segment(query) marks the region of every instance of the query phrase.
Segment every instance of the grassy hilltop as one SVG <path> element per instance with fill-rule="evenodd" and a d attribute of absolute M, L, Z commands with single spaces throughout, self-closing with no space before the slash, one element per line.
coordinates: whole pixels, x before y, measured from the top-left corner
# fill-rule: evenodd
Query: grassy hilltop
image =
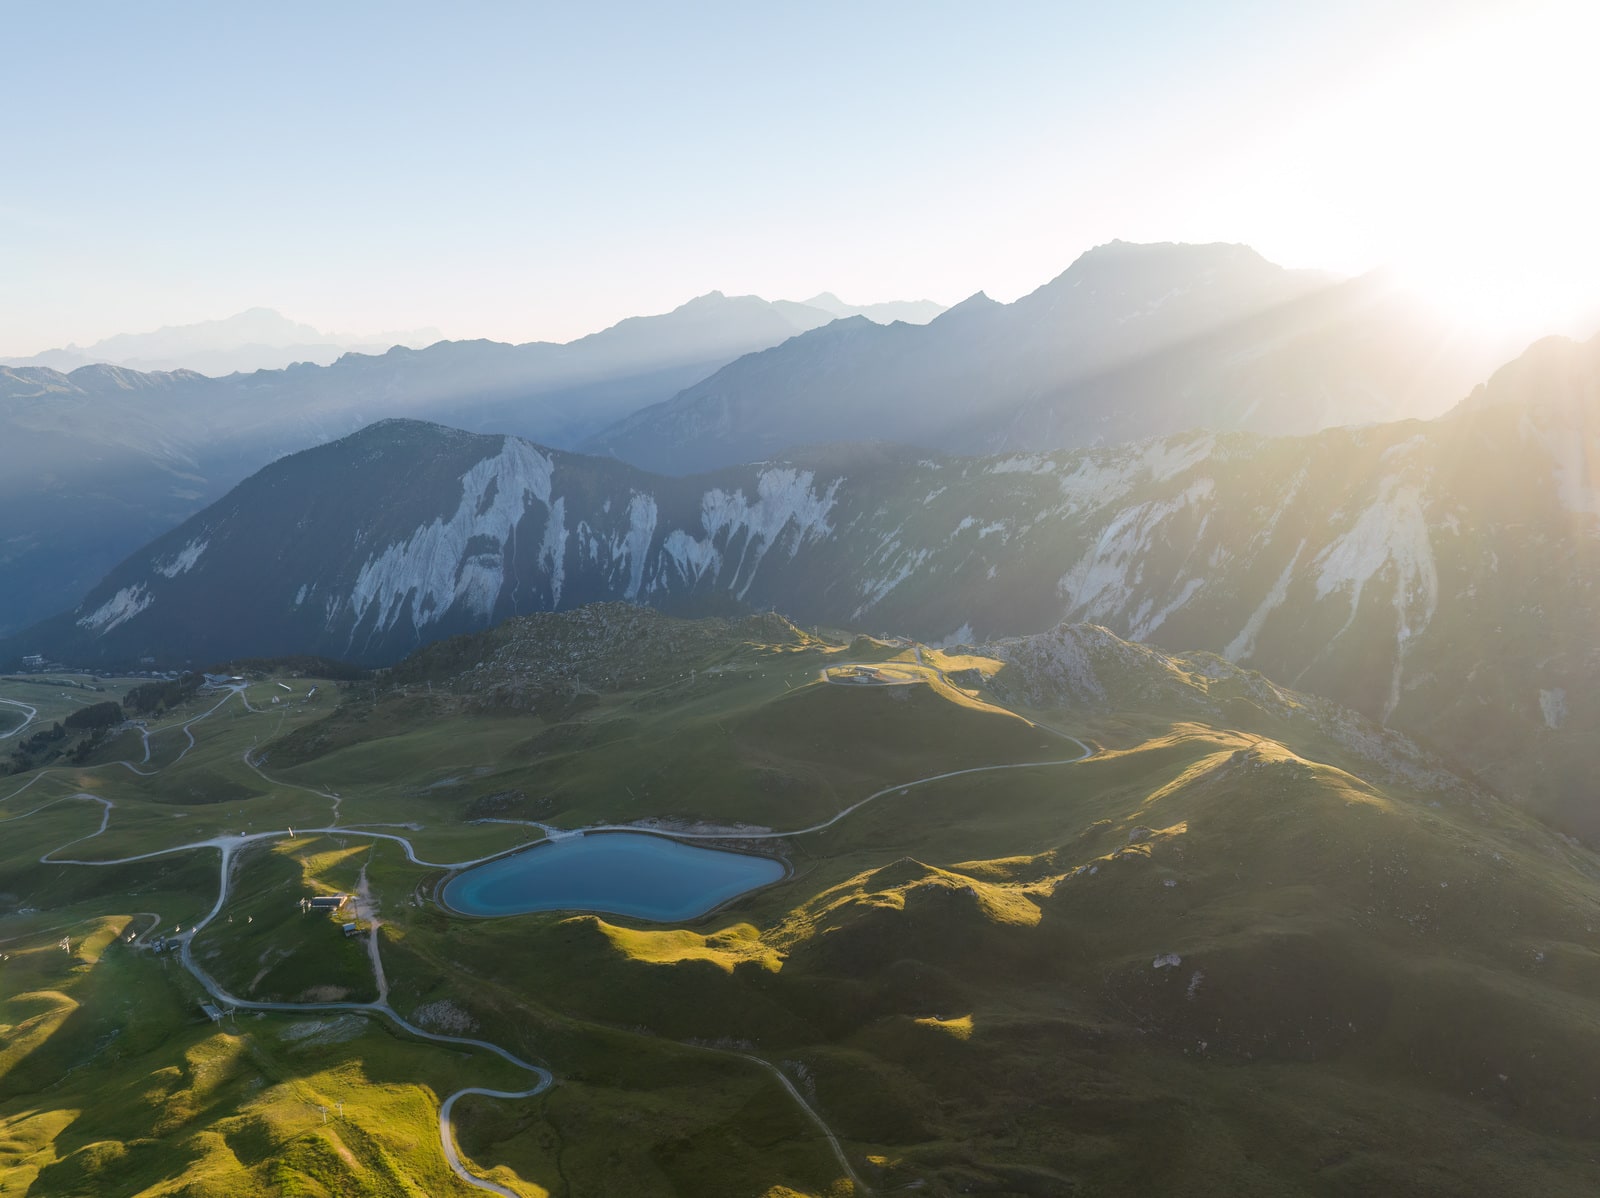
<path fill-rule="evenodd" d="M 773 617 L 691 622 L 611 605 L 525 619 L 432 647 L 371 681 L 260 676 L 237 694 L 198 693 L 138 730 L 110 736 L 86 763 L 0 780 L 0 1195 L 471 1194 L 440 1151 L 438 1103 L 461 1088 L 526 1089 L 526 1075 L 486 1050 L 423 1041 L 378 1016 L 346 1011 L 239 1012 L 213 1024 L 179 959 L 129 942 L 193 926 L 217 899 L 219 850 L 208 847 L 105 867 L 40 862 L 41 856 L 106 861 L 230 834 L 283 831 L 238 851 L 228 905 L 192 942 L 193 959 L 236 996 L 266 1002 L 371 1001 L 380 993 L 364 940 L 339 933 L 347 918 L 375 932 L 391 1007 L 421 1029 L 485 1039 L 555 1072 L 555 1086 L 533 1099 L 462 1098 L 454 1135 L 471 1170 L 520 1195 L 1132 1194 L 1593 1194 L 1600 1186 L 1591 1146 L 1600 1132 L 1600 861 L 1389 733 L 1209 658 L 1167 658 L 1089 629 L 957 654 L 800 630 Z M 446 870 L 408 862 L 398 834 L 426 861 L 465 861 L 580 826 L 639 821 L 678 831 L 737 832 L 791 864 L 789 877 L 681 928 L 570 912 L 477 920 L 447 915 L 431 899 Z M 831 684 L 824 671 L 878 662 L 897 685 Z M 304 913 L 302 897 L 362 892 L 357 915 Z"/>

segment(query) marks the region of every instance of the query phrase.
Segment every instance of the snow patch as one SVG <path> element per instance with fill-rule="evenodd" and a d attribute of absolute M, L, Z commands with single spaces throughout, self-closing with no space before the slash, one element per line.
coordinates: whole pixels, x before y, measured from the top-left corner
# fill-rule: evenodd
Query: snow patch
<path fill-rule="evenodd" d="M 662 549 L 684 578 L 699 581 L 703 576 L 720 577 L 724 552 L 741 532 L 745 534 L 739 559 L 727 584 L 741 600 L 746 595 L 767 552 L 785 538 L 791 560 L 807 541 L 826 538 L 833 530 L 828 519 L 843 479 L 835 479 L 823 492 L 816 491 L 814 471 L 789 468 L 764 469 L 757 479 L 755 501 L 748 500 L 741 488 L 732 492 L 714 488 L 702 497 L 700 526 L 705 536 L 696 537 L 678 529 L 667 537 Z"/>
<path fill-rule="evenodd" d="M 1553 479 L 1558 501 L 1566 512 L 1574 514 L 1600 515 L 1600 492 L 1592 468 L 1594 449 L 1581 429 L 1570 427 L 1547 428 L 1540 424 L 1531 412 L 1523 411 L 1520 428 L 1523 438 L 1541 446 L 1551 458 Z"/>
<path fill-rule="evenodd" d="M 1153 604 L 1149 601 L 1142 605 L 1129 629 L 1130 640 L 1140 641 L 1148 639 L 1165 621 L 1173 613 L 1186 604 L 1205 583 L 1200 577 L 1185 581 L 1177 595 L 1158 611 L 1148 615 L 1148 610 Z"/>
<path fill-rule="evenodd" d="M 681 529 L 674 529 L 666 538 L 662 547 L 663 556 L 675 563 L 683 580 L 692 585 L 697 584 L 708 575 L 713 579 L 721 572 L 722 558 L 711 538 L 698 539 Z"/>
<path fill-rule="evenodd" d="M 1137 462 L 1153 482 L 1165 482 L 1192 468 L 1209 457 L 1215 446 L 1215 435 L 1210 433 L 1203 433 L 1187 438 L 1177 438 L 1152 442 L 1145 446 Z"/>
<path fill-rule="evenodd" d="M 385 632 L 395 625 L 409 596 L 414 626 L 419 627 L 437 620 L 458 604 L 480 617 L 488 618 L 505 583 L 505 549 L 517 525 L 533 500 L 549 506 L 552 462 L 527 442 L 508 436 L 499 454 L 475 464 L 461 477 L 462 497 L 453 515 L 418 528 L 407 540 L 390 545 L 363 564 L 347 602 L 357 627 L 371 614 L 375 617 L 374 631 Z"/>
<path fill-rule="evenodd" d="M 864 582 L 861 591 L 863 601 L 852 614 L 852 619 L 857 619 L 913 574 L 932 554 L 931 550 L 923 548 L 900 555 L 898 568 L 892 573 Z"/>
<path fill-rule="evenodd" d="M 153 597 L 142 582 L 120 589 L 108 600 L 92 612 L 76 621 L 78 626 L 88 629 L 98 636 L 103 636 L 148 608 L 153 601 Z"/>
<path fill-rule="evenodd" d="M 171 579 L 189 571 L 196 563 L 209 544 L 208 539 L 196 538 L 186 544 L 183 549 L 169 561 L 156 563 L 154 567 L 157 573 Z"/>
<path fill-rule="evenodd" d="M 1269 614 L 1284 603 L 1293 571 L 1306 545 L 1306 541 L 1302 539 L 1290 560 L 1270 590 L 1248 619 L 1244 627 L 1223 651 L 1223 656 L 1236 662 L 1246 659 L 1254 651 L 1258 637 Z"/>
<path fill-rule="evenodd" d="M 565 526 L 565 510 L 564 497 L 555 499 L 549 508 L 547 523 L 538 556 L 539 563 L 546 569 L 549 579 L 552 597 L 551 608 L 559 607 L 564 578 L 565 555 L 568 536 Z"/>
<path fill-rule="evenodd" d="M 1059 579 L 1058 590 L 1067 598 L 1069 619 L 1110 620 L 1127 606 L 1143 579 L 1142 574 L 1156 534 L 1164 522 L 1182 511 L 1209 498 L 1215 489 L 1211 479 L 1198 479 L 1171 500 L 1146 502 L 1118 512 L 1101 532 L 1094 546 Z M 1159 616 L 1157 624 L 1190 597 L 1198 587 L 1196 579 L 1195 584 L 1166 607 Z"/>
<path fill-rule="evenodd" d="M 1317 598 L 1321 600 L 1336 591 L 1350 590 L 1350 616 L 1332 640 L 1336 641 L 1354 623 L 1365 586 L 1386 567 L 1392 566 L 1396 573 L 1393 596 L 1396 624 L 1396 652 L 1390 690 L 1383 717 L 1386 721 L 1399 704 L 1404 659 L 1411 640 L 1427 628 L 1437 609 L 1439 585 L 1427 521 L 1418 487 L 1387 478 L 1382 482 L 1378 499 L 1358 516 L 1353 526 L 1318 555 Z"/>
<path fill-rule="evenodd" d="M 1553 730 L 1561 728 L 1566 721 L 1568 712 L 1566 691 L 1560 687 L 1555 689 L 1541 689 L 1539 693 L 1539 702 L 1542 716 L 1546 727 Z"/>
<path fill-rule="evenodd" d="M 1122 497 L 1132 488 L 1134 471 L 1122 464 L 1107 466 L 1095 458 L 1085 458 L 1074 471 L 1059 480 L 1059 490 L 1064 502 L 1062 515 L 1074 515 L 1112 502 Z"/>
<path fill-rule="evenodd" d="M 1214 434 L 1200 433 L 1189 436 L 1148 442 L 1130 447 L 1091 452 L 1083 457 L 1075 470 L 1060 479 L 1059 490 L 1065 505 L 1061 514 L 1070 515 L 1104 506 L 1121 498 L 1139 484 L 1167 482 L 1204 461 L 1211 455 L 1215 442 Z"/>
<path fill-rule="evenodd" d="M 634 491 L 630 498 L 628 511 L 629 529 L 620 542 L 614 540 L 612 546 L 613 563 L 627 560 L 629 571 L 629 581 L 623 596 L 630 601 L 636 600 L 641 589 L 649 545 L 654 533 L 658 518 L 658 508 L 655 497 Z"/>
<path fill-rule="evenodd" d="M 1389 446 L 1380 456 L 1380 463 L 1393 468 L 1427 450 L 1430 445 L 1430 439 L 1422 434 L 1418 434 Z"/>
<path fill-rule="evenodd" d="M 1058 465 L 1053 459 L 1035 454 L 1030 455 L 1017 455 L 994 462 L 987 467 L 986 474 L 1019 474 L 1042 475 L 1054 473 Z"/>

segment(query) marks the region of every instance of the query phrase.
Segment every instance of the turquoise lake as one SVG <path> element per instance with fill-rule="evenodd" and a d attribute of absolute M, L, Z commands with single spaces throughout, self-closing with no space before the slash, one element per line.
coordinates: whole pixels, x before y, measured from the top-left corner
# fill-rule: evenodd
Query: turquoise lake
<path fill-rule="evenodd" d="M 644 833 L 604 832 L 556 840 L 468 869 L 447 883 L 440 896 L 445 905 L 464 914 L 491 916 L 563 910 L 625 915 L 658 922 L 690 920 L 739 895 L 782 878 L 786 867 L 774 858 L 700 847 Z"/>

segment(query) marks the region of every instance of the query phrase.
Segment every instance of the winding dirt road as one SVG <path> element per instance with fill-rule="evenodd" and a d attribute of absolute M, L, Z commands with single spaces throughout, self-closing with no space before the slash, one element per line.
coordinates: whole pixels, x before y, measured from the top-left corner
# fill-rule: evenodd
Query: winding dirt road
<path fill-rule="evenodd" d="M 75 799 L 103 805 L 100 828 L 40 856 L 41 863 L 105 866 L 123 865 L 187 851 L 216 847 L 220 852 L 218 897 L 210 911 L 179 939 L 181 964 L 217 1003 L 232 1009 L 280 1012 L 354 1012 L 385 1018 L 410 1035 L 432 1042 L 482 1049 L 535 1076 L 536 1084 L 522 1091 L 494 1091 L 470 1086 L 449 1096 L 441 1106 L 439 1129 L 442 1149 L 453 1172 L 466 1183 L 502 1195 L 518 1198 L 515 1192 L 472 1174 L 459 1159 L 449 1115 L 457 1098 L 471 1093 L 506 1099 L 534 1097 L 553 1085 L 553 1075 L 547 1070 L 522 1059 L 490 1041 L 431 1032 L 405 1019 L 387 1002 L 387 985 L 380 958 L 376 919 L 369 937 L 368 949 L 374 968 L 380 998 L 370 1003 L 342 1002 L 303 1003 L 258 1001 L 239 998 L 226 990 L 192 958 L 192 940 L 223 913 L 232 885 L 234 859 L 241 848 L 257 841 L 287 838 L 288 830 L 214 837 L 147 853 L 120 858 L 96 860 L 58 858 L 56 852 L 105 833 L 114 802 L 98 796 L 82 793 L 54 800 L 15 818 L 20 818 L 58 803 Z M 465 868 L 493 858 L 496 854 L 460 862 L 429 862 L 417 857 L 409 841 L 403 837 L 361 829 L 326 827 L 301 829 L 301 834 L 355 834 L 400 842 L 411 861 L 433 868 Z"/>
<path fill-rule="evenodd" d="M 527 1062 L 490 1041 L 430 1032 L 405 1019 L 387 1003 L 388 986 L 379 951 L 378 920 L 373 918 L 367 945 L 380 998 L 372 1003 L 271 1003 L 240 999 L 227 991 L 192 959 L 191 941 L 223 912 L 229 896 L 235 858 L 240 848 L 257 841 L 287 837 L 288 829 L 245 835 L 225 835 L 122 858 L 94 860 L 57 857 L 57 853 L 106 833 L 115 802 L 84 791 L 50 800 L 1 822 L 24 818 L 67 801 L 98 803 L 102 809 L 98 828 L 42 854 L 39 862 L 95 867 L 128 864 L 198 849 L 215 848 L 220 852 L 218 897 L 209 913 L 179 939 L 181 963 L 216 1002 L 235 1009 L 301 1013 L 333 1011 L 353 1012 L 384 1018 L 417 1039 L 488 1051 L 534 1076 L 536 1084 L 522 1091 L 501 1091 L 469 1086 L 450 1095 L 441 1104 L 439 1120 L 440 1146 L 451 1170 L 466 1184 L 510 1198 L 521 1198 L 514 1191 L 473 1174 L 461 1160 L 454 1138 L 451 1115 L 457 1099 L 472 1094 L 507 1099 L 534 1097 L 549 1088 L 555 1080 L 549 1070 Z M 242 686 L 233 686 L 217 703 L 194 718 L 157 729 L 140 729 L 145 749 L 143 765 L 150 759 L 150 733 L 180 728 L 189 742 L 171 764 L 176 764 L 197 744 L 191 729 L 237 695 L 249 711 L 260 712 L 250 704 Z M 407 838 L 366 829 L 330 827 L 302 829 L 304 833 L 317 834 L 358 832 L 362 836 L 399 842 L 411 862 L 431 868 L 463 869 L 501 854 L 460 862 L 430 862 L 418 857 Z M 52 771 L 42 771 L 1 801 L 17 797 Z M 159 913 L 140 912 L 153 922 L 137 939 L 147 937 L 162 922 Z M 127 761 L 112 762 L 142 776 L 152 776 L 162 769 L 146 771 Z M 37 711 L 13 700 L 0 701 L 29 710 L 29 724 Z M 245 762 L 271 784 L 279 785 L 256 768 L 246 752 Z M 334 815 L 337 820 L 337 797 L 313 791 L 336 801 Z"/>

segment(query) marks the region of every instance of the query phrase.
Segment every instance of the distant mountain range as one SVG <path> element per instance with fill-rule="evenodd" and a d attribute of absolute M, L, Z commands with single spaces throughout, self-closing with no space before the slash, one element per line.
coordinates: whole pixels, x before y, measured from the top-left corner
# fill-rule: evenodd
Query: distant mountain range
<path fill-rule="evenodd" d="M 830 292 L 823 292 L 803 302 L 804 306 L 825 311 L 837 319 L 860 316 L 879 324 L 891 324 L 897 322 L 920 325 L 928 323 L 945 311 L 943 306 L 927 300 L 913 301 L 893 301 L 859 306 L 846 304 Z"/>
<path fill-rule="evenodd" d="M 843 320 L 739 359 L 663 403 L 631 415 L 581 446 L 662 473 L 689 473 L 780 455 L 799 445 L 826 441 L 882 440 L 957 453 L 991 453 L 1100 445 L 1197 428 L 1297 434 L 1335 425 L 1437 415 L 1522 345 L 1472 339 L 1419 311 L 1414 301 L 1377 275 L 1342 281 L 1321 273 L 1284 270 L 1239 245 L 1137 245 L 1115 242 L 1085 253 L 1056 279 L 1012 304 L 998 304 L 980 292 L 922 327 Z"/>
<path fill-rule="evenodd" d="M 349 336 L 331 334 L 289 319 L 271 308 L 253 308 L 227 318 L 177 326 L 166 326 L 147 333 L 114 335 L 82 348 L 74 344 L 23 357 L 0 357 L 0 366 L 51 369 L 65 374 L 90 365 L 110 365 L 143 372 L 187 371 L 213 377 L 285 368 L 300 363 L 328 366 L 347 353 L 378 355 L 396 346 L 418 350 L 445 340 L 444 334 L 432 327 Z M 828 291 L 803 302 L 777 301 L 771 306 L 788 320 L 794 332 L 808 329 L 832 319 L 862 316 L 879 323 L 905 322 L 923 325 L 945 310 L 933 301 L 896 301 L 860 306 L 847 304 Z M 722 298 L 719 292 L 705 298 Z"/>
<path fill-rule="evenodd" d="M 415 418 L 472 431 L 515 434 L 552 448 L 579 449 L 672 476 L 793 455 L 807 445 L 873 440 L 970 455 L 1104 445 L 1199 428 L 1290 434 L 1405 415 L 1433 415 L 1459 399 L 1510 353 L 1485 342 L 1460 343 L 1418 315 L 1379 278 L 1340 281 L 1276 267 L 1245 247 L 1112 244 L 1086 253 L 1056 280 L 1010 305 L 976 297 L 924 324 L 871 322 L 895 316 L 927 317 L 936 306 L 924 302 L 851 308 L 825 292 L 806 304 L 709 293 L 663 315 L 634 318 L 568 344 L 451 342 L 213 379 L 189 370 L 143 372 L 101 364 L 63 373 L 40 367 L 0 367 L 0 496 L 7 518 L 0 540 L 0 636 L 74 604 L 115 563 L 279 456 L 345 436 L 381 418 Z M 291 337 L 301 328 L 269 315 L 217 324 Z"/>
<path fill-rule="evenodd" d="M 1600 621 L 1600 490 L 1589 463 L 1600 459 L 1600 342 L 1543 341 L 1444 417 L 1286 437 L 1196 432 L 1114 448 L 958 460 L 895 447 L 847 446 L 688 479 L 651 476 L 621 463 L 413 422 L 390 421 L 276 463 L 112 571 L 75 609 L 11 640 L 4 650 L 107 664 L 151 656 L 169 664 L 293 650 L 388 663 L 420 643 L 524 613 L 617 598 L 690 614 L 776 607 L 799 620 L 959 642 L 1032 632 L 1066 619 L 1104 624 L 1119 635 L 1177 649 L 1208 650 L 1391 723 L 1480 770 L 1485 780 L 1586 834 L 1600 835 L 1587 780 L 1597 761 L 1587 731 L 1600 712 L 1600 663 L 1592 636 Z"/>
<path fill-rule="evenodd" d="M 348 352 L 381 353 L 396 345 L 417 348 L 442 340 L 444 335 L 434 328 L 389 331 L 354 337 L 332 335 L 290 320 L 270 308 L 254 308 L 225 319 L 165 327 L 148 333 L 115 335 L 85 347 L 71 345 L 26 357 L 0 358 L 0 366 L 40 367 L 67 373 L 87 365 L 113 365 L 144 372 L 186 370 L 210 376 L 283 368 L 300 361 L 326 365 Z"/>
<path fill-rule="evenodd" d="M 68 374 L 42 367 L 0 367 L 0 496 L 7 518 L 0 540 L 0 633 L 15 629 L 72 603 L 123 556 L 213 501 L 254 470 L 284 454 L 339 437 L 386 416 L 418 416 L 469 428 L 525 434 L 554 445 L 571 445 L 640 407 L 664 399 L 748 351 L 765 348 L 834 319 L 824 308 L 712 292 L 663 315 L 633 318 L 571 343 L 440 342 L 419 350 L 397 347 L 377 356 L 347 353 L 328 366 L 308 365 L 213 379 L 189 370 L 150 373 L 103 365 L 81 367 Z"/>

